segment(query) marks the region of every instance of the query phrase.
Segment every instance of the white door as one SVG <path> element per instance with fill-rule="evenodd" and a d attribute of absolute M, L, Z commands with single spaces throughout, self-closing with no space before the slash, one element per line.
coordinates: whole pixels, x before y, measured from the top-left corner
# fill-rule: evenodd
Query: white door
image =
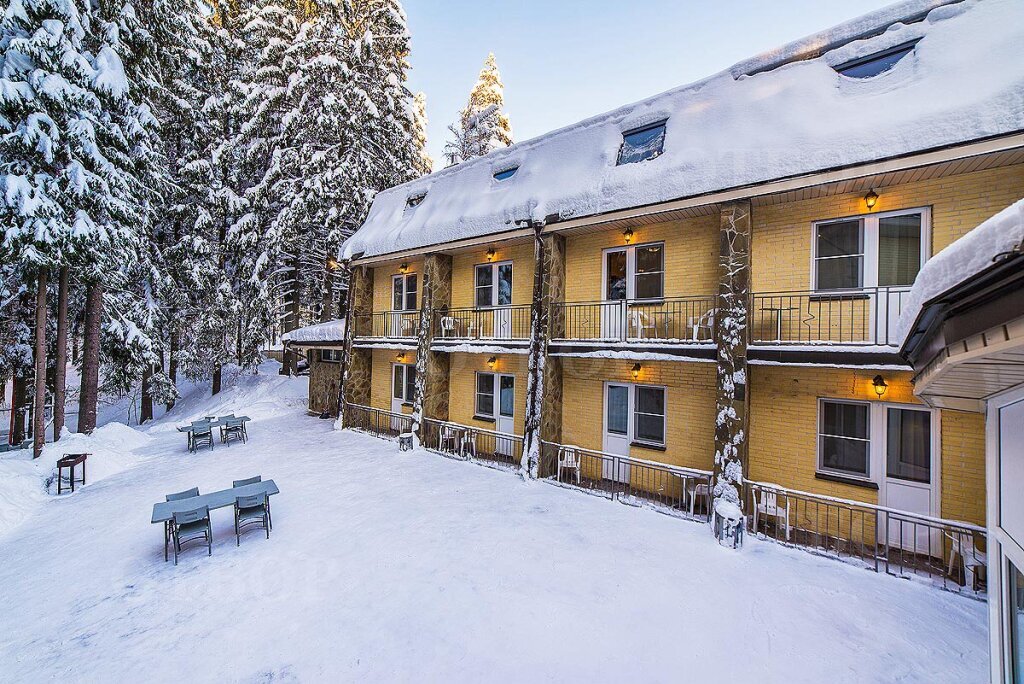
<path fill-rule="evenodd" d="M 403 407 L 413 402 L 415 393 L 415 366 L 411 364 L 397 364 L 393 365 L 393 385 L 391 409 L 393 413 L 404 414 Z M 409 421 L 396 417 L 391 417 L 391 430 L 403 433 Z"/>
<path fill-rule="evenodd" d="M 629 384 L 605 383 L 603 452 L 610 454 L 629 457 L 630 451 L 632 429 L 631 422 L 633 413 L 632 409 L 633 395 Z M 607 459 L 602 465 L 602 475 L 603 479 L 621 482 L 629 482 L 629 464 L 620 463 L 617 468 Z"/>
<path fill-rule="evenodd" d="M 926 516 L 933 516 L 933 492 L 935 468 L 932 411 L 900 406 L 884 406 L 882 425 L 878 426 L 880 437 L 877 443 L 882 451 L 884 478 L 882 488 L 883 506 Z M 925 526 L 889 520 L 889 545 L 913 551 L 941 556 L 941 547 L 937 534 Z"/>
<path fill-rule="evenodd" d="M 477 310 L 490 310 L 476 316 L 480 330 L 471 336 L 502 339 L 509 339 L 513 338 L 512 309 L 513 265 L 511 261 L 491 264 L 480 264 L 475 267 L 475 302 Z"/>
<path fill-rule="evenodd" d="M 385 337 L 414 337 L 415 329 L 414 322 L 416 317 L 410 313 L 416 311 L 417 283 L 417 274 L 393 275 L 393 310 L 387 319 Z"/>
<path fill-rule="evenodd" d="M 497 374 L 496 378 L 497 388 L 497 403 L 496 430 L 501 433 L 515 434 L 514 418 L 515 414 L 515 379 L 513 375 Z M 515 445 L 514 440 L 496 438 L 496 451 L 500 454 L 510 457 L 514 455 Z"/>
<path fill-rule="evenodd" d="M 626 338 L 627 300 L 630 296 L 631 280 L 629 272 L 628 248 L 605 250 L 603 270 L 603 299 L 601 305 L 601 338 L 621 340 Z"/>

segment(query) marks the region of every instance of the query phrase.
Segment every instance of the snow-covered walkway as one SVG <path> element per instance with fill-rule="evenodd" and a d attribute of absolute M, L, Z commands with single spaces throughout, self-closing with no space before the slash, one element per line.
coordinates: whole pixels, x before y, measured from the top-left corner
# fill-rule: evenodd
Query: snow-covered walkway
<path fill-rule="evenodd" d="M 62 679 L 77 681 L 395 681 L 982 682 L 987 668 L 985 604 L 753 539 L 739 553 L 717 546 L 705 527 L 543 484 L 526 484 L 506 473 L 419 452 L 399 453 L 395 444 L 344 431 L 282 402 L 276 411 L 254 410 L 249 443 L 190 454 L 168 423 L 153 426 L 141 463 L 61 499 L 49 500 L 0 541 L 0 681 L 22 682 Z M 274 499 L 274 530 L 268 542 L 261 531 L 249 532 L 236 549 L 229 509 L 214 511 L 214 555 L 187 549 L 177 567 L 163 561 L 161 527 L 149 523 L 152 505 L 166 493 L 196 485 L 208 492 L 255 473 L 276 480 L 282 493 Z M 245 393 L 235 393 L 236 408 L 245 413 Z"/>

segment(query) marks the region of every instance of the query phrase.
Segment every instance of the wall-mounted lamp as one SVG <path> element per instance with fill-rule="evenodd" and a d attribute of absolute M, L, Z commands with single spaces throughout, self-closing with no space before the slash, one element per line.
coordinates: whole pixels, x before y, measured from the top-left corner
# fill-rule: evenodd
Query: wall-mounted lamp
<path fill-rule="evenodd" d="M 623 233 L 623 237 L 626 244 L 630 243 L 633 237 L 633 231 L 631 228 L 627 228 Z"/>
<path fill-rule="evenodd" d="M 880 196 L 872 189 L 864 197 L 864 199 L 866 206 L 869 210 L 874 208 Z"/>
<path fill-rule="evenodd" d="M 400 362 L 404 361 L 406 357 L 406 356 L 405 352 L 400 352 L 396 355 L 396 359 Z"/>
<path fill-rule="evenodd" d="M 493 356 L 488 358 L 486 364 L 487 362 L 488 367 L 493 370 L 495 367 L 497 363 L 497 356 Z"/>
<path fill-rule="evenodd" d="M 407 262 L 404 262 L 400 264 L 399 268 L 399 272 L 403 274 L 407 273 L 409 269 L 409 266 Z"/>
<path fill-rule="evenodd" d="M 883 377 L 879 374 L 874 377 L 872 381 L 873 386 L 876 393 L 879 398 L 883 396 L 887 390 L 888 386 Z"/>
<path fill-rule="evenodd" d="M 328 271 L 334 271 L 339 268 L 339 264 L 335 258 L 329 257 L 326 263 Z"/>
<path fill-rule="evenodd" d="M 631 369 L 631 374 L 633 379 L 635 380 L 637 379 L 642 368 L 642 365 L 639 363 L 635 363 Z"/>
<path fill-rule="evenodd" d="M 496 250 L 492 247 L 487 250 L 486 255 L 488 262 L 493 261 L 496 255 Z"/>

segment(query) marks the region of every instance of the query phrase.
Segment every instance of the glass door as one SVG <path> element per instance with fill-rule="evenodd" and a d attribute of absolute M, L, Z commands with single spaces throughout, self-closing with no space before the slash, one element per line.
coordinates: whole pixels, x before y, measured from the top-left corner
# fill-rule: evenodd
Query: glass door
<path fill-rule="evenodd" d="M 605 391 L 603 449 L 605 453 L 621 456 L 629 456 L 632 430 L 631 422 L 633 413 L 632 408 L 632 393 L 630 384 L 606 383 Z M 602 477 L 607 480 L 623 482 L 629 482 L 628 465 L 614 466 L 610 460 L 603 460 L 602 465 Z"/>
<path fill-rule="evenodd" d="M 603 301 L 601 305 L 601 339 L 625 339 L 626 309 L 626 301 L 629 295 L 628 252 L 626 248 L 608 250 L 604 251 L 604 276 Z"/>
<path fill-rule="evenodd" d="M 933 516 L 933 454 L 932 413 L 927 410 L 903 407 L 887 406 L 885 412 L 883 445 L 885 462 L 884 501 L 885 506 L 925 516 Z M 927 527 L 889 520 L 889 545 L 922 553 L 941 552 L 941 546 Z"/>
<path fill-rule="evenodd" d="M 514 422 L 515 390 L 515 379 L 513 375 L 497 375 L 498 387 L 498 413 L 496 421 L 496 428 L 499 433 L 514 434 L 515 430 Z M 496 438 L 496 449 L 499 454 L 511 457 L 514 453 L 515 444 L 512 440 Z"/>
<path fill-rule="evenodd" d="M 922 215 L 918 213 L 907 214 L 879 217 L 877 231 L 877 258 L 875 280 L 879 289 L 876 304 L 879 314 L 874 318 L 877 328 L 874 332 L 876 343 L 887 344 L 894 342 L 894 334 L 903 303 L 923 264 L 923 248 Z"/>

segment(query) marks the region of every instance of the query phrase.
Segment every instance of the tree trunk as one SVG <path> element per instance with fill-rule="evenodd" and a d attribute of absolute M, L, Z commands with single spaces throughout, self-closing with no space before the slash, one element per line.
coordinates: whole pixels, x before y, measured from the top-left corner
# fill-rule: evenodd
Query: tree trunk
<path fill-rule="evenodd" d="M 65 266 L 60 269 L 59 279 L 57 325 L 57 335 L 55 357 L 55 373 L 53 411 L 54 441 L 59 441 L 65 422 L 66 378 L 67 354 L 69 269 Z"/>
<path fill-rule="evenodd" d="M 153 402 L 151 382 L 152 378 L 152 365 L 148 364 L 143 372 L 141 394 L 141 402 L 139 418 L 139 425 L 143 424 L 148 421 L 153 419 Z"/>
<path fill-rule="evenodd" d="M 170 340 L 168 364 L 168 376 L 172 384 L 176 386 L 178 364 L 176 356 L 178 349 L 178 336 L 176 331 L 172 331 L 170 335 Z M 173 408 L 175 401 L 172 394 L 166 405 L 166 410 L 169 411 Z"/>
<path fill-rule="evenodd" d="M 35 318 L 35 390 L 33 422 L 33 458 L 38 458 L 41 454 L 45 441 L 46 423 L 45 410 L 46 388 L 46 329 L 47 307 L 47 272 L 43 268 L 37 278 L 37 288 Z"/>
<path fill-rule="evenodd" d="M 79 414 L 78 431 L 90 435 L 96 428 L 98 391 L 101 323 L 103 315 L 103 286 L 99 283 L 90 283 L 87 288 L 83 350 L 81 386 L 79 402 Z"/>
<path fill-rule="evenodd" d="M 72 356 L 72 364 L 78 364 L 80 360 L 80 323 L 76 315 L 76 319 L 71 332 Z"/>
<path fill-rule="evenodd" d="M 212 380 L 212 395 L 217 395 L 221 391 L 222 383 L 222 364 L 217 364 L 214 370 Z"/>
<path fill-rule="evenodd" d="M 12 385 L 11 422 L 10 445 L 20 445 L 26 438 L 27 427 L 26 422 L 26 409 L 28 404 L 27 387 L 27 380 L 25 376 L 25 369 L 20 369 L 14 374 Z"/>
<path fill-rule="evenodd" d="M 325 271 L 324 288 L 322 295 L 322 303 L 320 317 L 320 322 L 326 322 L 331 320 L 333 299 L 333 283 L 334 277 L 333 268 L 336 267 L 336 263 L 332 257 L 331 250 L 328 246 L 324 264 Z"/>

